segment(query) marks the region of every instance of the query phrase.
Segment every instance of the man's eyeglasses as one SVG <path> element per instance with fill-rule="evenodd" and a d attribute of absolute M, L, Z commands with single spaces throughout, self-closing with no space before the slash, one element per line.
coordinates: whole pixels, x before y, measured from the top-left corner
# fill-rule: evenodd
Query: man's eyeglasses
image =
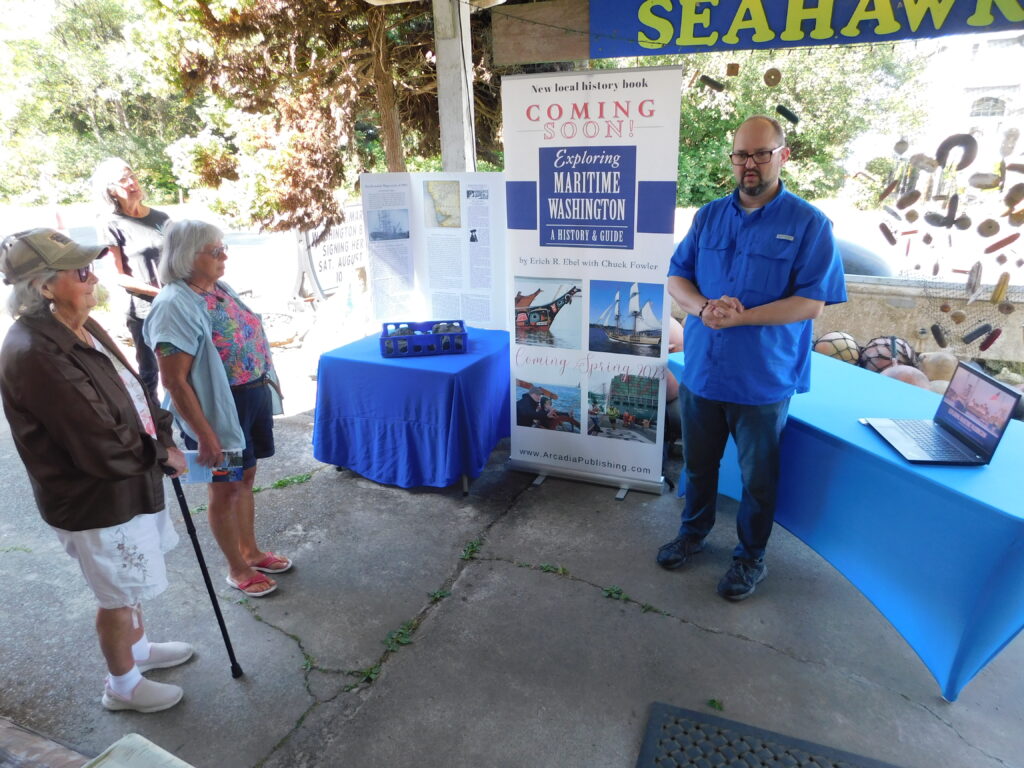
<path fill-rule="evenodd" d="M 79 282 L 86 283 L 93 272 L 92 266 L 91 264 L 84 267 L 71 270 L 68 271 L 76 272 Z"/>
<path fill-rule="evenodd" d="M 129 172 L 123 176 L 115 183 L 119 186 L 123 187 L 128 185 L 133 182 L 138 182 L 138 178 L 135 173 Z"/>
<path fill-rule="evenodd" d="M 732 164 L 736 166 L 745 166 L 748 159 L 753 159 L 756 164 L 766 164 L 770 162 L 775 153 L 781 150 L 784 147 L 780 146 L 770 150 L 759 150 L 752 153 L 738 152 L 730 153 L 729 156 Z"/>

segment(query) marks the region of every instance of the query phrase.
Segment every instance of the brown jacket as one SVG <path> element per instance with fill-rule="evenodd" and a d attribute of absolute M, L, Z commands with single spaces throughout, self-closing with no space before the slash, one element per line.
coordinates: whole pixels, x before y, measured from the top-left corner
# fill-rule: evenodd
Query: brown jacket
<path fill-rule="evenodd" d="M 154 441 L 145 431 L 122 380 L 106 355 L 81 343 L 71 331 L 52 316 L 22 316 L 11 326 L 0 352 L 0 393 L 16 446 L 28 472 L 39 510 L 46 523 L 67 530 L 81 530 L 118 525 L 141 513 L 155 513 L 164 507 L 163 475 L 160 465 L 167 458 L 166 446 L 173 446 L 170 414 L 149 399 L 159 441 Z M 86 329 L 132 370 L 107 333 L 91 318 L 86 321 Z"/>

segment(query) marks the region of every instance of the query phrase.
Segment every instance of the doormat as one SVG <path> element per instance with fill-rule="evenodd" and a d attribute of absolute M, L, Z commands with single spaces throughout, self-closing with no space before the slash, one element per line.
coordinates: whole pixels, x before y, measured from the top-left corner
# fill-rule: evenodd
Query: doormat
<path fill-rule="evenodd" d="M 651 707 L 643 744 L 635 768 L 897 768 L 893 765 L 707 714 L 679 708 L 655 701 Z"/>

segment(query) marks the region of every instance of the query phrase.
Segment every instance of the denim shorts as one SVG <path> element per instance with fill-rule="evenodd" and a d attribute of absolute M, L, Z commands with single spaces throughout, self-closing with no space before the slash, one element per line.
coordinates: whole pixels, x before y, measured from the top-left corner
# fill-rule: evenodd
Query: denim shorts
<path fill-rule="evenodd" d="M 275 452 L 271 390 L 270 384 L 264 383 L 258 386 L 244 386 L 240 388 L 232 388 L 232 393 L 245 441 L 242 468 L 247 469 L 256 466 L 257 460 L 272 457 Z M 198 447 L 198 443 L 183 433 L 183 440 L 187 449 L 195 451 Z M 215 475 L 213 482 L 230 481 Z"/>

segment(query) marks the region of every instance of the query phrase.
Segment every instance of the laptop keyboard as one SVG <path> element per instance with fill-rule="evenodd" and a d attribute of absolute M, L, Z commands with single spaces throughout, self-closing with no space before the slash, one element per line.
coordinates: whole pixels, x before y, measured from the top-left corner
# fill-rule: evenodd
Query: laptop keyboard
<path fill-rule="evenodd" d="M 970 454 L 958 445 L 942 435 L 939 429 L 932 422 L 923 422 L 919 420 L 906 420 L 894 419 L 893 422 L 919 446 L 930 458 L 938 460 L 958 459 Z"/>

